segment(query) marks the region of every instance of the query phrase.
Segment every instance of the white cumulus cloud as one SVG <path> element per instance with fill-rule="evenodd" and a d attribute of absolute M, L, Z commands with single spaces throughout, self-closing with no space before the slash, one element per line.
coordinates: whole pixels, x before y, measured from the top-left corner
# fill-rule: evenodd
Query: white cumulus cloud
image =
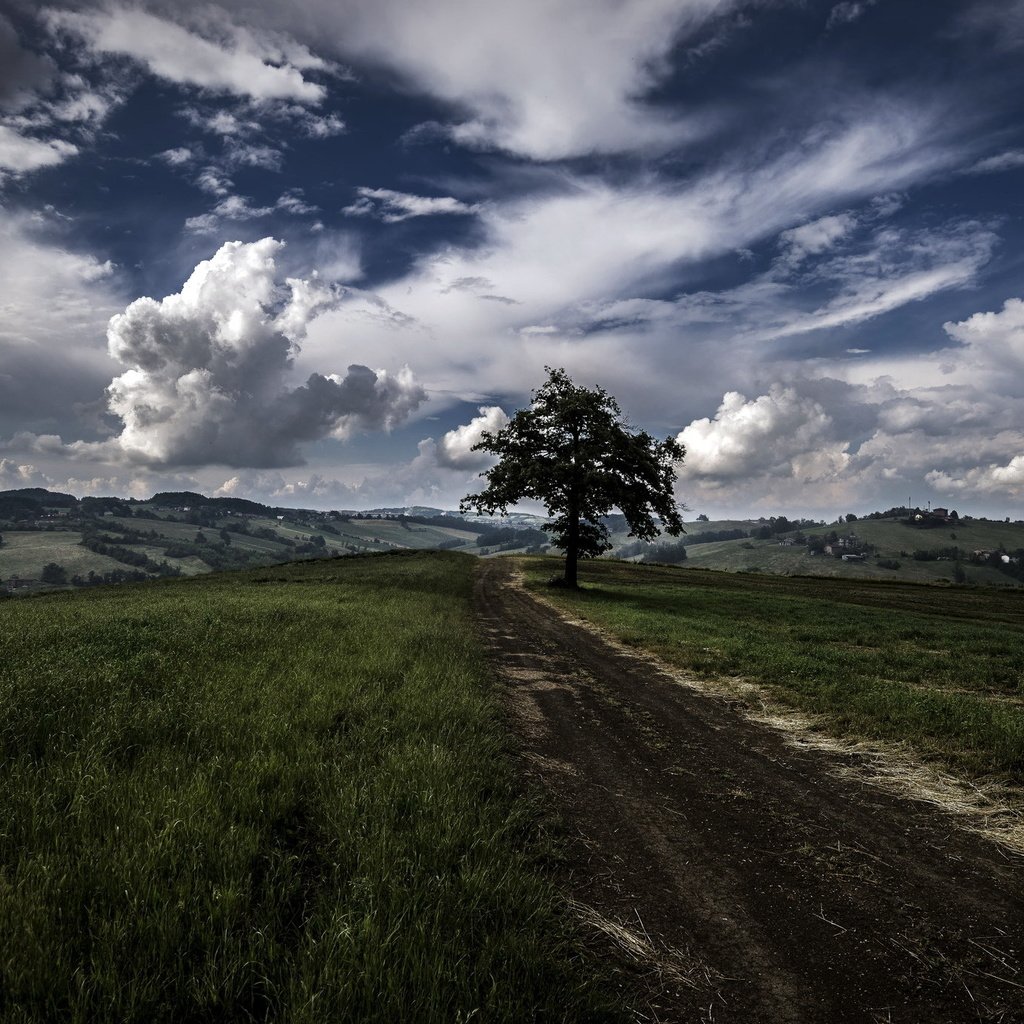
<path fill-rule="evenodd" d="M 108 387 L 109 409 L 125 423 L 117 441 L 122 451 L 135 461 L 157 465 L 221 465 L 263 467 L 301 463 L 300 444 L 328 436 L 343 438 L 356 429 L 386 429 L 405 418 L 426 396 L 407 369 L 391 374 L 359 365 L 349 365 L 346 375 L 312 373 L 300 387 L 288 386 L 294 357 L 309 320 L 337 302 L 337 291 L 314 280 L 279 280 L 274 258 L 283 245 L 271 237 L 252 243 L 226 242 L 211 259 L 200 263 L 180 291 L 159 301 L 140 297 L 109 322 L 108 343 L 111 355 L 127 368 Z"/>
<path fill-rule="evenodd" d="M 982 492 L 1016 498 L 1024 496 L 1024 453 L 1013 457 L 1006 465 L 992 464 L 974 467 L 959 475 L 940 470 L 932 470 L 926 476 L 927 481 L 938 491 L 953 494 Z"/>
<path fill-rule="evenodd" d="M 495 434 L 509 422 L 509 418 L 500 406 L 480 406 L 478 415 L 467 424 L 462 425 L 446 433 L 437 446 L 437 460 L 440 465 L 455 469 L 473 469 L 487 465 L 491 458 L 487 453 L 473 451 L 473 446 L 480 442 L 484 432 Z"/>
<path fill-rule="evenodd" d="M 841 471 L 848 461 L 847 442 L 836 437 L 832 419 L 819 402 L 797 393 L 793 388 L 773 385 L 768 393 L 751 400 L 736 391 L 726 393 L 714 417 L 695 420 L 680 432 L 677 439 L 687 450 L 682 476 L 726 480 L 740 477 L 788 477 L 804 481 L 828 478 Z"/>
<path fill-rule="evenodd" d="M 18 489 L 22 488 L 47 486 L 51 481 L 44 474 L 40 473 L 34 465 L 21 463 L 5 458 L 0 458 L 0 489 Z"/>
<path fill-rule="evenodd" d="M 964 356 L 974 368 L 984 370 L 1018 392 L 1024 391 L 1024 300 L 1017 298 L 1006 299 L 1002 311 L 976 313 L 962 322 L 948 322 L 943 327 L 950 337 L 967 347 Z"/>

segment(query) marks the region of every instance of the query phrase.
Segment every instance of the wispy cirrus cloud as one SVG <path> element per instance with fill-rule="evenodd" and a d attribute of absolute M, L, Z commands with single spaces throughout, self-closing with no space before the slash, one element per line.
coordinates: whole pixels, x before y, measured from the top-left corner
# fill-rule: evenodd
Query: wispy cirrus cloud
<path fill-rule="evenodd" d="M 1009 150 L 977 161 L 968 168 L 968 173 L 975 174 L 988 174 L 1014 170 L 1024 166 L 1024 150 Z"/>
<path fill-rule="evenodd" d="M 20 133 L 8 126 L 0 124 L 0 169 L 16 173 L 28 172 L 57 165 L 78 153 L 78 146 L 60 139 L 40 139 Z"/>
<path fill-rule="evenodd" d="M 480 209 L 479 205 L 471 205 L 449 196 L 427 197 L 380 188 L 361 187 L 356 190 L 359 198 L 352 204 L 344 208 L 342 212 L 349 216 L 364 216 L 377 218 L 387 223 L 395 223 L 416 217 L 475 213 Z"/>
<path fill-rule="evenodd" d="M 826 131 L 819 128 L 785 149 L 732 156 L 678 182 L 609 183 L 562 173 L 555 189 L 480 205 L 474 243 L 423 255 L 408 273 L 377 289 L 389 305 L 405 314 L 402 320 L 363 321 L 362 298 L 353 296 L 313 331 L 306 352 L 329 345 L 330 324 L 359 323 L 362 352 L 383 352 L 399 362 L 416 361 L 440 386 L 464 394 L 528 392 L 548 363 L 591 374 L 600 366 L 613 367 L 618 393 L 643 395 L 647 407 L 668 416 L 672 389 L 651 386 L 665 360 L 684 360 L 678 339 L 684 325 L 689 347 L 709 345 L 726 336 L 741 336 L 745 362 L 754 367 L 755 333 L 812 332 L 812 313 L 833 324 L 865 322 L 920 296 L 970 282 L 992 246 L 991 232 L 921 254 L 871 275 L 872 260 L 837 262 L 887 215 L 874 201 L 957 164 L 962 155 L 934 133 L 928 110 L 893 104 L 867 109 L 858 103 Z M 676 299 L 650 298 L 639 289 L 663 291 L 688 268 L 790 231 L 781 248 L 806 254 L 788 272 L 820 276 L 824 261 L 835 261 L 828 277 L 817 281 L 814 307 L 778 269 L 718 293 L 681 293 Z M 697 357 L 709 378 L 726 372 L 709 350 Z M 915 251 L 921 239 L 910 234 L 900 242 Z"/>
<path fill-rule="evenodd" d="M 980 270 L 989 260 L 998 238 L 990 226 L 971 222 L 951 224 L 941 231 L 912 232 L 885 228 L 875 233 L 866 246 L 849 253 L 818 262 L 811 273 L 819 280 L 836 282 L 837 294 L 822 306 L 806 312 L 793 310 L 775 313 L 776 322 L 753 328 L 752 336 L 767 340 L 850 326 L 876 318 L 911 303 L 920 302 L 939 292 L 966 286 L 975 281 Z"/>
<path fill-rule="evenodd" d="M 209 212 L 186 218 L 184 230 L 197 234 L 215 234 L 223 229 L 227 222 L 241 222 L 261 219 L 276 213 L 283 213 L 293 216 L 304 216 L 316 213 L 318 208 L 302 199 L 302 189 L 291 189 L 281 194 L 273 204 L 264 206 L 254 206 L 247 197 L 228 193 L 229 183 L 214 178 L 211 182 L 217 186 L 216 194 L 223 197 Z"/>
<path fill-rule="evenodd" d="M 842 0 L 842 2 L 836 3 L 830 11 L 827 23 L 827 28 L 832 29 L 842 25 L 846 25 L 859 20 L 878 0 Z"/>
<path fill-rule="evenodd" d="M 144 66 L 150 73 L 177 84 L 259 100 L 289 100 L 309 104 L 318 104 L 325 97 L 325 86 L 305 78 L 304 71 L 326 69 L 327 63 L 299 44 L 227 25 L 211 26 L 220 29 L 212 39 L 171 20 L 153 15 L 138 7 L 113 5 L 97 10 L 72 11 L 50 7 L 44 15 L 51 30 L 69 33 L 79 38 L 96 53 L 128 57 Z"/>
<path fill-rule="evenodd" d="M 469 116 L 442 129 L 463 145 L 501 149 L 544 161 L 581 154 L 678 145 L 707 131 L 704 119 L 649 107 L 640 100 L 669 73 L 668 55 L 678 42 L 742 6 L 737 0 L 693 0 L 685 5 L 671 0 L 634 0 L 626 5 L 610 0 L 566 0 L 556 5 L 539 0 L 527 0 L 511 8 L 482 7 L 453 0 L 432 0 L 411 6 L 398 0 L 350 0 L 340 18 L 326 5 L 318 7 L 319 25 L 328 41 L 346 55 L 388 67 L 425 92 L 469 111 Z"/>

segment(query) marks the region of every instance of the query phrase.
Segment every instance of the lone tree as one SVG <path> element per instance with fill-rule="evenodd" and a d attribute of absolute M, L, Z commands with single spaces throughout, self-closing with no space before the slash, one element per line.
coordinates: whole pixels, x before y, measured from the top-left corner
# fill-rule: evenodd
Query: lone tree
<path fill-rule="evenodd" d="M 544 503 L 553 520 L 544 528 L 554 535 L 554 544 L 565 552 L 564 586 L 577 587 L 577 559 L 594 557 L 612 547 L 602 518 L 618 507 L 630 527 L 630 536 L 651 541 L 662 530 L 676 537 L 684 530 L 673 492 L 677 464 L 683 460 L 686 450 L 671 437 L 659 442 L 644 431 L 632 433 L 624 422 L 617 401 L 600 387 L 594 390 L 575 386 L 564 370 L 547 367 L 548 379 L 534 394 L 529 408 L 519 410 L 498 433 L 485 432 L 473 449 L 497 454 L 499 463 L 481 475 L 488 481 L 484 491 L 463 497 L 459 509 L 487 514 L 504 513 L 509 505 L 527 497 Z"/>
<path fill-rule="evenodd" d="M 54 585 L 66 585 L 68 581 L 67 571 L 64 566 L 54 562 L 45 565 L 42 570 L 41 577 L 42 582 Z"/>

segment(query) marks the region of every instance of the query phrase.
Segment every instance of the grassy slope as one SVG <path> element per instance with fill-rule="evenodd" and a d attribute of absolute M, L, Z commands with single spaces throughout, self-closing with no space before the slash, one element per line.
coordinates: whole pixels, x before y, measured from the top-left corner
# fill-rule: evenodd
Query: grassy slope
<path fill-rule="evenodd" d="M 469 612 L 472 559 L 451 553 L 334 560 L 40 597 L 0 604 L 0 909 L 0 1019 L 91 1021 L 512 1021 L 588 1019 L 582 966 L 566 946 L 552 892 L 536 873 L 534 818 L 512 781 Z"/>
<path fill-rule="evenodd" d="M 3 531 L 4 543 L 0 548 L 0 580 L 16 574 L 22 577 L 38 579 L 45 564 L 51 561 L 63 565 L 71 576 L 78 574 L 85 575 L 91 570 L 97 573 L 133 568 L 112 558 L 94 553 L 79 545 L 80 532 L 23 532 Z M 109 516 L 99 521 L 99 530 L 117 535 L 120 528 L 148 531 L 154 530 L 166 541 L 192 544 L 200 528 L 193 524 Z M 264 538 L 231 533 L 231 544 L 234 549 L 251 554 L 253 564 L 289 561 L 295 557 L 286 544 Z M 182 558 L 167 557 L 160 544 L 123 540 L 121 545 L 147 555 L 156 562 L 166 561 L 188 575 L 210 572 L 210 567 L 195 555 Z M 310 540 L 318 531 L 292 527 L 269 519 L 257 519 L 249 522 L 250 528 L 269 527 L 281 537 L 299 543 Z M 344 538 L 323 534 L 329 551 L 346 554 Z M 219 528 L 237 521 L 225 516 L 216 526 L 203 531 L 210 541 L 220 541 Z"/>
<path fill-rule="evenodd" d="M 626 643 L 648 648 L 673 665 L 707 676 L 741 676 L 761 682 L 790 705 L 821 715 L 835 732 L 909 741 L 921 751 L 975 772 L 1004 772 L 1024 783 L 1024 592 L 967 588 L 923 587 L 905 583 L 749 576 L 598 561 L 585 564 L 583 592 L 543 591 L 547 597 L 606 628 Z M 552 571 L 551 559 L 528 560 L 530 585 L 539 588 Z"/>
<path fill-rule="evenodd" d="M 55 562 L 64 566 L 70 575 L 78 573 L 85 575 L 91 570 L 100 573 L 116 570 L 124 570 L 127 566 L 111 558 L 94 553 L 80 545 L 81 536 L 79 532 L 56 531 L 52 532 L 32 531 L 19 532 L 7 530 L 2 532 L 3 544 L 0 548 L 0 578 L 5 580 L 14 575 L 24 578 L 39 579 L 44 564 Z"/>
<path fill-rule="evenodd" d="M 1024 526 L 1013 523 L 971 521 L 943 528 L 917 529 L 892 520 L 860 520 L 840 527 L 820 527 L 807 533 L 827 533 L 833 529 L 841 535 L 851 532 L 882 549 L 897 553 L 901 550 L 930 549 L 957 546 L 964 550 L 995 549 L 1002 545 L 1009 549 L 1024 547 Z"/>
<path fill-rule="evenodd" d="M 296 557 L 288 542 L 301 544 L 321 535 L 328 553 L 349 554 L 352 547 L 364 552 L 378 552 L 399 549 L 432 549 L 458 541 L 463 542 L 463 550 L 478 554 L 479 548 L 473 544 L 477 535 L 469 531 L 384 520 L 356 520 L 332 523 L 337 534 L 317 529 L 315 521 L 309 525 L 293 521 L 259 517 L 242 520 L 252 532 L 261 529 L 272 530 L 279 540 L 231 533 L 231 549 L 249 555 L 248 564 L 256 565 L 290 561 Z M 11 542 L 0 546 L 0 580 L 15 574 L 23 578 L 38 579 L 45 563 L 54 561 L 68 568 L 69 575 L 125 569 L 125 565 L 109 557 L 97 555 L 78 545 L 81 533 L 23 532 L 19 534 L 4 531 Z M 121 529 L 155 531 L 167 542 L 192 544 L 200 528 L 193 524 L 170 521 L 158 511 L 160 518 L 143 520 L 131 517 L 105 516 L 98 523 L 98 529 L 115 534 Z M 210 567 L 195 555 L 182 558 L 167 557 L 159 543 L 122 540 L 119 544 L 145 554 L 158 563 L 165 560 L 188 575 L 210 572 Z M 202 531 L 210 542 L 220 542 L 220 529 L 239 523 L 239 518 L 225 516 Z"/>
<path fill-rule="evenodd" d="M 400 522 L 384 520 L 362 520 L 338 521 L 331 524 L 339 533 L 334 534 L 294 522 L 265 518 L 247 520 L 250 529 L 271 528 L 282 537 L 301 543 L 321 534 L 330 547 L 341 549 L 347 544 L 386 551 L 396 547 L 419 549 L 431 548 L 453 539 L 472 541 L 476 535 L 469 531 L 414 524 L 403 526 Z M 155 525 L 159 531 L 182 540 L 190 540 L 194 538 L 197 527 L 187 524 L 164 523 Z M 264 539 L 233 535 L 233 543 L 263 550 L 287 550 Z M 229 516 L 219 520 L 219 526 L 229 525 L 232 521 Z M 129 525 L 140 526 L 136 520 L 120 520 Z M 112 521 L 119 521 L 115 516 Z"/>
<path fill-rule="evenodd" d="M 414 548 L 430 547 L 454 539 L 473 541 L 476 535 L 468 531 L 413 524 L 404 527 L 400 522 L 381 520 L 353 520 L 336 524 L 339 531 L 365 542 L 375 537 L 390 544 Z"/>
<path fill-rule="evenodd" d="M 689 546 L 686 566 L 731 571 L 756 571 L 779 574 L 807 574 L 858 579 L 905 579 L 920 582 L 936 582 L 952 578 L 953 564 L 948 561 L 921 562 L 908 557 L 917 549 L 928 550 L 958 546 L 963 550 L 996 549 L 1001 545 L 1010 550 L 1024 546 L 1024 525 L 973 521 L 946 529 L 920 530 L 887 520 L 859 520 L 850 524 L 824 526 L 805 530 L 806 535 L 837 533 L 842 537 L 850 533 L 876 546 L 878 552 L 863 563 L 850 563 L 827 557 L 809 555 L 804 547 L 780 547 L 777 540 L 736 540 Z M 1015 585 L 1012 579 L 994 569 L 964 562 L 969 582 L 1006 586 Z M 756 523 L 715 522 L 686 524 L 688 533 L 694 535 L 708 529 L 752 528 Z M 897 559 L 900 563 L 899 570 L 885 569 L 875 565 L 878 558 Z"/>

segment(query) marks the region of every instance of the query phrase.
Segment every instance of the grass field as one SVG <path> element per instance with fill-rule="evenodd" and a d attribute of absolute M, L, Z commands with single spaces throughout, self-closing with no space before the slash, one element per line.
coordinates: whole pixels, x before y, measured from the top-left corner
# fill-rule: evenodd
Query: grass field
<path fill-rule="evenodd" d="M 101 573 L 126 568 L 123 564 L 104 555 L 97 554 L 80 545 L 81 533 L 59 531 L 51 532 L 31 531 L 19 532 L 7 530 L 3 532 L 3 544 L 0 548 L 0 580 L 6 580 L 13 576 L 38 579 L 45 564 L 52 562 L 64 565 L 70 574 L 86 574 L 90 571 Z"/>
<path fill-rule="evenodd" d="M 750 538 L 688 545 L 685 566 L 734 572 L 755 572 L 784 575 L 810 575 L 852 579 L 906 580 L 923 583 L 950 582 L 954 577 L 955 563 L 949 560 L 923 561 L 912 558 L 915 550 L 928 551 L 959 547 L 962 553 L 961 564 L 969 583 L 1006 587 L 1019 585 L 1013 578 L 989 566 L 969 563 L 970 551 L 1005 549 L 1011 551 L 1024 547 L 1024 524 L 970 520 L 935 529 L 915 528 L 894 520 L 861 519 L 851 523 L 822 525 L 803 529 L 805 536 L 825 536 L 834 531 L 842 538 L 851 534 L 877 549 L 863 562 L 845 562 L 835 558 L 808 553 L 805 545 L 781 546 L 778 538 L 765 540 Z M 747 520 L 686 523 L 687 533 L 681 539 L 685 542 L 705 531 L 737 529 L 756 530 L 759 522 Z M 622 533 L 613 536 L 617 545 L 629 544 L 632 540 Z M 880 559 L 899 563 L 899 569 L 877 565 Z"/>
<path fill-rule="evenodd" d="M 4 1022 L 337 1021 L 495 1022 L 606 1020 L 585 964 L 570 947 L 560 906 L 537 866 L 546 849 L 532 806 L 516 789 L 470 616 L 472 558 L 454 554 L 413 554 L 331 560 L 6 601 L 0 605 L 0 1015 Z"/>
<path fill-rule="evenodd" d="M 920 561 L 901 555 L 901 548 L 879 546 L 879 551 L 863 562 L 845 562 L 835 558 L 809 554 L 805 547 L 783 547 L 775 540 L 736 540 L 696 545 L 687 549 L 686 567 L 738 572 L 756 572 L 781 575 L 809 575 L 856 580 L 904 580 L 921 583 L 952 582 L 954 563 L 947 561 Z M 1017 585 L 1015 580 L 993 568 L 965 563 L 963 567 L 969 583 L 1006 587 Z M 924 550 L 956 544 L 945 532 L 945 542 L 930 536 L 903 538 L 911 551 L 916 548 Z M 893 559 L 899 562 L 898 570 L 877 566 L 878 558 Z M 866 540 L 868 531 L 857 534 Z"/>
<path fill-rule="evenodd" d="M 851 532 L 882 550 L 898 554 L 901 549 L 911 552 L 915 549 L 927 550 L 955 546 L 968 551 L 978 549 L 996 549 L 1001 545 L 1009 549 L 1024 547 L 1024 524 L 968 520 L 942 528 L 922 529 L 909 526 L 895 520 L 872 520 L 864 519 L 840 526 L 820 527 L 805 531 L 809 535 L 816 533 L 827 534 L 831 529 L 842 535 Z"/>
<path fill-rule="evenodd" d="M 423 548 L 436 547 L 440 544 L 454 540 L 472 543 L 477 535 L 469 531 L 435 527 L 422 524 L 408 524 L 403 526 L 402 522 L 383 520 L 353 520 L 336 524 L 338 530 L 362 543 L 369 542 L 373 537 L 389 545 L 414 548 Z"/>
<path fill-rule="evenodd" d="M 907 741 L 926 756 L 938 757 L 974 774 L 1001 773 L 1024 783 L 1024 591 L 931 586 L 866 580 L 800 579 L 668 568 L 601 561 L 582 564 L 583 590 L 575 593 L 543 587 L 555 564 L 553 559 L 525 559 L 529 585 L 567 609 L 604 627 L 626 644 L 649 649 L 671 664 L 706 677 L 742 677 L 760 683 L 791 706 L 822 716 L 829 729 L 840 734 Z"/>

